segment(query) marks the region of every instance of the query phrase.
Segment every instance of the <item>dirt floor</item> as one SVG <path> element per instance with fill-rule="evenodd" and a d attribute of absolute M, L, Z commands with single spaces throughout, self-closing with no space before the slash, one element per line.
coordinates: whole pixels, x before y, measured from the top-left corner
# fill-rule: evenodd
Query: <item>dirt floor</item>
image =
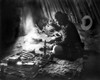
<path fill-rule="evenodd" d="M 88 59 L 86 64 L 85 65 L 83 72 L 81 73 L 79 77 L 75 77 L 72 79 L 68 78 L 70 79 L 67 78 L 69 77 L 51 77 L 47 75 L 44 75 L 44 74 L 36 76 L 34 79 L 29 79 L 28 77 L 28 79 L 20 77 L 19 75 L 19 77 L 13 76 L 2 76 L 2 79 L 0 79 L 1 80 L 96 80 L 100 80 L 100 55 L 96 54 L 98 55 L 91 54 Z"/>

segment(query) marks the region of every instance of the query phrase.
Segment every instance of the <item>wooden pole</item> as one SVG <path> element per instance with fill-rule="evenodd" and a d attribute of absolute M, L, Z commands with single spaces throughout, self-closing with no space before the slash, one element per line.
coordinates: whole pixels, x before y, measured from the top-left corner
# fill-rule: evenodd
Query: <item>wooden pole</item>
<path fill-rule="evenodd" d="M 46 56 L 46 39 L 44 42 L 44 56 Z"/>

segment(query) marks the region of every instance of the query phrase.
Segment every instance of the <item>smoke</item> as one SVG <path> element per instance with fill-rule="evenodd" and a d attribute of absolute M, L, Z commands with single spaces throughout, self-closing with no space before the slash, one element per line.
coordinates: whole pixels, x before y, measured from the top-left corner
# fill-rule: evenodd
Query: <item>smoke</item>
<path fill-rule="evenodd" d="M 22 26 L 24 30 L 24 33 L 27 35 L 31 30 L 35 31 L 33 33 L 37 31 L 32 29 L 34 29 L 34 25 L 35 25 L 33 21 L 32 17 L 30 13 L 28 13 L 25 19 L 24 17 L 22 20 L 22 24 L 24 24 Z"/>

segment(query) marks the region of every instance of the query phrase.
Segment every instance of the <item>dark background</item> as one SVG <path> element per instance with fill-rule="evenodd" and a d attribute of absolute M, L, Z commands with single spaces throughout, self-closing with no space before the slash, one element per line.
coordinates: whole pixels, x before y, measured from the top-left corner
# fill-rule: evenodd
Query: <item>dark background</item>
<path fill-rule="evenodd" d="M 23 0 L 2 0 L 2 1 L 0 0 L 0 59 L 2 59 L 6 56 L 10 54 L 8 51 L 12 44 L 13 45 L 16 41 L 16 40 L 18 37 L 19 30 L 20 16 L 19 18 L 20 14 L 20 9 L 24 6 L 23 4 Z M 93 53 L 89 58 L 88 62 L 89 66 L 87 66 L 87 72 L 85 74 L 85 78 L 86 76 L 90 76 L 90 77 L 91 79 L 88 80 L 100 80 L 98 79 L 96 79 L 100 72 L 100 64 L 99 66 L 100 62 L 100 55 L 99 57 L 100 53 L 99 55 L 95 55 L 95 53 Z M 99 10 L 100 12 L 100 1 L 98 0 L 94 0 L 96 3 Z M 34 5 L 37 6 L 36 3 L 37 2 L 33 2 Z M 37 10 L 41 8 L 35 7 L 34 9 L 38 8 Z M 37 14 L 38 15 L 34 15 L 40 17 L 39 14 Z M 38 18 L 37 17 L 36 22 L 38 22 Z M 92 77 L 95 76 L 94 79 L 92 78 L 91 77 Z M 33 12 L 33 14 L 36 14 L 36 13 Z M 86 80 L 87 80 L 89 79 L 87 78 Z M 38 11 L 36 12 L 38 13 Z"/>
<path fill-rule="evenodd" d="M 19 18 L 19 14 L 18 7 L 19 9 L 19 4 L 12 0 L 8 1 L 9 0 L 2 0 L 1 3 L 0 7 L 1 13 L 0 15 L 1 17 L 0 21 L 1 19 L 0 23 L 1 27 L 0 25 L 0 33 L 1 31 L 0 36 L 0 43 L 1 45 L 0 50 L 1 48 L 0 53 L 0 58 L 2 58 L 10 53 L 6 53 L 7 49 L 15 42 L 18 36 L 19 26 L 20 19 Z"/>

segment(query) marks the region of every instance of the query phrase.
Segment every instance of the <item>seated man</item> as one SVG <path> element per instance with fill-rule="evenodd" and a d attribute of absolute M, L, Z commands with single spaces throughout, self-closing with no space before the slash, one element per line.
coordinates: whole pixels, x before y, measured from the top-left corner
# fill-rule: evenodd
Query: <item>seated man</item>
<path fill-rule="evenodd" d="M 62 29 L 61 30 L 63 34 L 63 36 L 62 36 L 64 40 L 59 43 L 59 41 L 56 45 L 56 47 L 54 47 L 55 54 L 53 56 L 57 57 L 58 58 L 65 59 L 73 61 L 77 59 L 78 58 L 82 57 L 82 55 L 83 55 L 81 51 L 82 49 L 82 45 L 81 40 L 79 36 L 78 32 L 75 26 L 72 22 L 68 20 L 68 15 L 64 13 L 60 12 L 58 12 L 55 14 L 55 18 L 58 23 L 59 27 L 60 25 Z"/>

